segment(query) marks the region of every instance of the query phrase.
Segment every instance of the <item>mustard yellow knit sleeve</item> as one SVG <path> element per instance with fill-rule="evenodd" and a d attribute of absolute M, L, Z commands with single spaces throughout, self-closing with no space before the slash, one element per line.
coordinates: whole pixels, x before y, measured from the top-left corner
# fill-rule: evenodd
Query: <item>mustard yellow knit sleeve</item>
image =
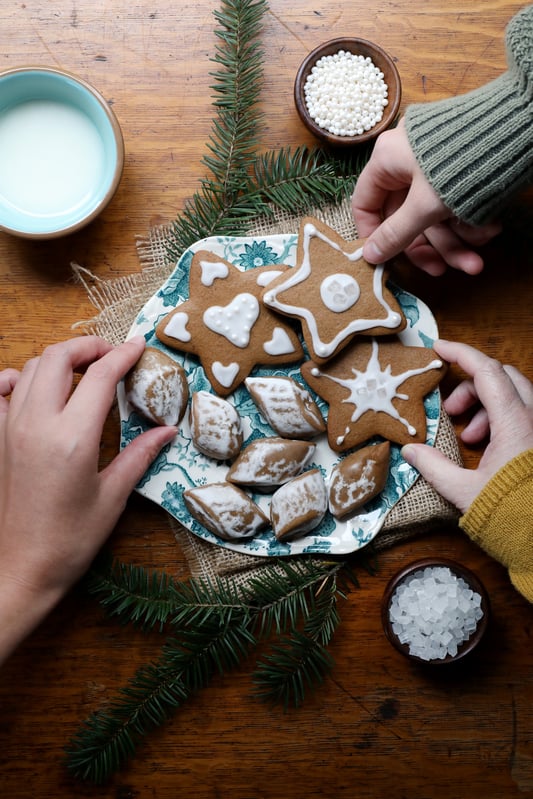
<path fill-rule="evenodd" d="M 533 448 L 514 458 L 492 478 L 459 521 L 460 526 L 468 536 L 488 553 L 508 568 L 512 583 L 529 601 L 533 603 Z"/>

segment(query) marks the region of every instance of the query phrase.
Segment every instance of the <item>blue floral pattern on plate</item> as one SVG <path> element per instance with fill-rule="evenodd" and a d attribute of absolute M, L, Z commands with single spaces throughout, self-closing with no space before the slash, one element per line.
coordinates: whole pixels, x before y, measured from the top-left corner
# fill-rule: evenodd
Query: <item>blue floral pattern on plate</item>
<path fill-rule="evenodd" d="M 217 545 L 245 554 L 272 557 L 309 553 L 324 555 L 345 555 L 360 549 L 370 542 L 380 531 L 390 510 L 412 486 L 419 474 L 401 458 L 399 445 L 391 445 L 391 461 L 387 483 L 382 493 L 351 518 L 340 521 L 328 514 L 320 526 L 310 534 L 289 542 L 278 542 L 270 529 L 247 541 L 231 542 L 223 541 L 205 529 L 188 513 L 182 498 L 184 489 L 225 479 L 229 464 L 216 462 L 200 453 L 194 447 L 186 414 L 175 440 L 161 452 L 135 488 L 139 493 L 158 504 L 194 534 Z M 211 237 L 197 242 L 184 253 L 172 274 L 141 310 L 128 335 L 142 334 L 149 345 L 163 350 L 181 364 L 187 373 L 190 391 L 212 390 L 197 357 L 167 349 L 155 336 L 155 326 L 173 307 L 188 297 L 188 272 L 193 253 L 206 248 L 244 270 L 272 263 L 284 263 L 294 266 L 296 260 L 297 234 L 285 234 L 262 237 Z M 427 306 L 414 296 L 390 285 L 405 313 L 409 324 L 398 336 L 408 346 L 431 346 L 438 334 L 436 322 Z M 242 419 L 245 445 L 255 438 L 274 434 L 257 409 L 246 389 L 241 386 L 230 397 Z M 128 406 L 122 382 L 118 388 L 118 399 L 121 421 L 121 448 L 149 425 Z M 320 468 L 326 480 L 333 466 L 343 456 L 330 450 L 325 436 L 316 438 L 315 461 L 308 466 Z M 427 419 L 427 443 L 434 444 L 440 412 L 440 394 L 437 388 L 424 401 Z M 299 378 L 299 366 L 292 366 L 283 370 L 255 369 L 254 374 L 284 374 Z M 253 493 L 252 498 L 269 514 L 270 495 Z M 327 403 L 315 396 L 323 414 L 327 418 Z"/>

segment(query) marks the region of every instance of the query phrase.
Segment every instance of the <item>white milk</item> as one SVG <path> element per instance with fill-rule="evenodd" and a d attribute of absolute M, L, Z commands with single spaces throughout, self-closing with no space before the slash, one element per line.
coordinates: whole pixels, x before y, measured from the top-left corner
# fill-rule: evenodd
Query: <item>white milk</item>
<path fill-rule="evenodd" d="M 96 128 L 88 117 L 77 108 L 54 101 L 30 100 L 0 113 L 0 195 L 18 209 L 34 216 L 45 216 L 72 211 L 89 197 L 101 180 L 104 163 L 104 147 Z"/>

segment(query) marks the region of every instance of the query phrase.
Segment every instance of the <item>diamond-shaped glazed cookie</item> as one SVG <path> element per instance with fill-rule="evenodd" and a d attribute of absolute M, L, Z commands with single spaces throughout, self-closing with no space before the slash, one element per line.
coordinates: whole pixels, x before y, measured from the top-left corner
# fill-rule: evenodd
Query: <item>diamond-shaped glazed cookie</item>
<path fill-rule="evenodd" d="M 245 384 L 252 398 L 266 420 L 277 434 L 286 438 L 299 439 L 309 439 L 325 431 L 325 423 L 318 407 L 308 390 L 290 377 L 271 376 L 263 377 L 250 377 L 245 380 Z"/>
<path fill-rule="evenodd" d="M 317 527 L 323 519 L 327 510 L 327 492 L 323 477 L 319 469 L 310 469 L 279 488 L 272 496 L 270 516 L 273 530 L 276 537 L 279 541 L 289 540 L 307 534 Z"/>
<path fill-rule="evenodd" d="M 390 443 L 386 441 L 374 445 L 370 445 L 348 455 L 337 463 L 333 468 L 328 480 L 328 507 L 333 516 L 340 518 L 352 513 L 379 494 L 385 486 L 389 470 L 390 452 Z"/>
<path fill-rule="evenodd" d="M 127 399 L 130 404 L 137 412 L 151 423 L 159 425 L 176 425 L 182 418 L 186 409 L 189 395 L 186 375 L 182 367 L 166 354 L 157 348 L 147 347 L 135 365 L 126 375 L 124 384 Z"/>
<path fill-rule="evenodd" d="M 266 437 L 253 440 L 241 453 L 229 470 L 226 479 L 231 482 L 246 486 L 267 490 L 275 488 L 296 476 L 304 469 L 311 459 L 316 449 L 315 444 L 299 440 L 291 440 L 278 437 Z"/>
<path fill-rule="evenodd" d="M 191 436 L 194 444 L 198 451 L 216 460 L 229 460 L 237 456 L 242 446 L 243 438 L 241 419 L 234 406 L 229 401 L 207 391 L 199 391 L 192 393 L 190 411 L 190 422 Z"/>
<path fill-rule="evenodd" d="M 239 487 L 227 482 L 219 482 L 188 489 L 183 492 L 183 498 L 189 513 L 207 529 L 224 540 L 236 540 L 250 538 L 266 528 L 269 524 L 269 520 L 255 502 Z"/>

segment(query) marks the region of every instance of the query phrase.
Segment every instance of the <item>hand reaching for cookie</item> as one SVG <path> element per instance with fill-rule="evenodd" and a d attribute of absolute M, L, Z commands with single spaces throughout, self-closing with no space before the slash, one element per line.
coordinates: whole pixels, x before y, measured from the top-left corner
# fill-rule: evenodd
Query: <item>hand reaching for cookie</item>
<path fill-rule="evenodd" d="M 415 467 L 438 492 L 464 513 L 491 478 L 509 461 L 526 450 L 533 448 L 533 384 L 513 366 L 504 366 L 472 347 L 465 344 L 439 340 L 434 343 L 434 350 L 446 361 L 458 364 L 469 377 L 457 386 L 444 403 L 445 410 L 453 417 L 474 408 L 474 415 L 462 434 L 463 442 L 471 444 L 479 443 L 489 436 L 489 441 L 477 469 L 473 470 L 464 469 L 451 462 L 444 454 L 429 446 L 408 444 L 401 451 L 406 461 Z"/>
<path fill-rule="evenodd" d="M 366 261 L 375 264 L 389 260 L 403 251 L 413 264 L 429 274 L 436 276 L 443 274 L 448 266 L 474 275 L 483 269 L 483 260 L 474 248 L 483 245 L 500 232 L 502 226 L 497 222 L 475 227 L 457 220 L 437 194 L 416 161 L 402 119 L 397 128 L 381 134 L 377 141 L 371 157 L 358 179 L 352 198 L 352 209 L 359 237 L 367 239 L 363 252 Z"/>
<path fill-rule="evenodd" d="M 88 567 L 92 559 L 113 528 L 133 488 L 158 452 L 176 433 L 175 427 L 155 427 L 135 439 L 103 471 L 98 471 L 99 448 L 103 426 L 113 401 L 117 383 L 141 356 L 145 340 L 139 336 L 115 348 L 97 337 L 84 337 L 49 346 L 41 356 L 28 362 L 21 372 L 11 369 L 0 372 L 0 662 L 43 617 Z M 72 393 L 74 372 L 86 372 Z"/>

